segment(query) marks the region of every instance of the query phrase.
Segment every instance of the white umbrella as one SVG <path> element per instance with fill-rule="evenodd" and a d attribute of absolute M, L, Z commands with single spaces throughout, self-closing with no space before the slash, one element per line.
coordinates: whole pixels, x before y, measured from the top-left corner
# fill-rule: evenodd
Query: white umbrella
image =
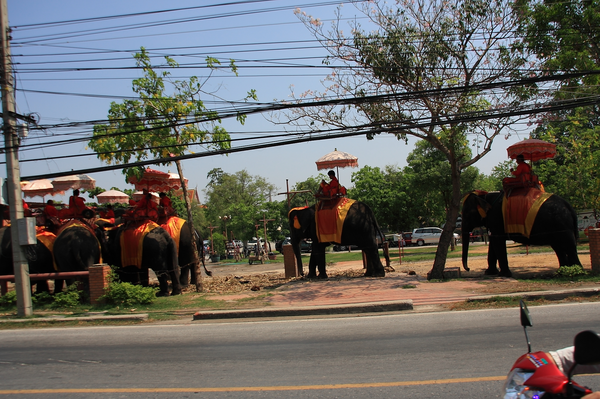
<path fill-rule="evenodd" d="M 56 190 L 65 191 L 71 189 L 83 189 L 90 190 L 95 188 L 95 180 L 89 176 L 84 174 L 79 174 L 75 175 L 72 175 L 60 177 L 53 180 L 52 184 Z"/>
<path fill-rule="evenodd" d="M 95 196 L 97 197 L 98 203 L 128 203 L 129 199 L 130 199 L 128 195 L 120 191 L 116 190 L 109 190 Z"/>

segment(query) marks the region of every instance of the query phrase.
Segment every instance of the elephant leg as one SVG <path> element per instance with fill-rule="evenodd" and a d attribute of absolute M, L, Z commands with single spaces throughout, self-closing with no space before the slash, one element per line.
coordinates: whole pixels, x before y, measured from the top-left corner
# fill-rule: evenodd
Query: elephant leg
<path fill-rule="evenodd" d="M 50 292 L 48 282 L 47 280 L 40 280 L 35 283 L 36 289 L 36 293 L 47 292 L 49 293 Z"/>
<path fill-rule="evenodd" d="M 181 286 L 188 286 L 190 283 L 190 273 L 191 269 L 189 266 L 185 266 L 181 268 L 180 278 L 180 282 Z"/>
<path fill-rule="evenodd" d="M 170 271 L 169 274 L 171 280 L 172 286 L 171 296 L 172 295 L 178 295 L 182 293 L 182 287 L 179 283 L 180 280 L 178 279 L 177 275 L 174 271 Z"/>
<path fill-rule="evenodd" d="M 328 277 L 326 270 L 326 258 L 324 250 L 323 252 L 318 254 L 318 260 L 317 262 L 319 274 L 318 273 L 318 278 L 325 279 L 329 278 Z"/>
<path fill-rule="evenodd" d="M 377 248 L 373 249 L 368 249 L 364 251 L 367 261 L 367 268 L 364 276 L 371 277 L 385 277 L 385 270 L 380 258 L 379 257 L 379 253 Z"/>
<path fill-rule="evenodd" d="M 506 245 L 506 241 L 504 237 L 501 239 L 497 239 L 494 247 L 500 269 L 498 276 L 503 277 L 512 277 L 512 274 L 510 270 L 508 265 L 508 261 Z M 491 245 L 491 239 L 490 241 L 490 247 Z"/>
<path fill-rule="evenodd" d="M 317 268 L 317 256 L 315 252 L 311 252 L 310 258 L 309 261 L 309 272 L 307 276 L 309 278 L 316 278 L 317 276 L 316 272 Z"/>
<path fill-rule="evenodd" d="M 497 262 L 498 260 L 496 251 L 495 246 L 490 243 L 489 247 L 488 248 L 488 255 L 487 259 L 488 267 L 484 273 L 486 275 L 496 275 L 500 272 L 499 271 L 497 267 Z"/>
<path fill-rule="evenodd" d="M 159 283 L 159 291 L 156 295 L 160 297 L 165 296 L 169 296 L 169 278 L 168 273 L 163 271 L 156 272 Z"/>
<path fill-rule="evenodd" d="M 54 283 L 54 293 L 62 292 L 64 288 L 65 282 L 65 280 L 61 279 L 56 279 Z"/>

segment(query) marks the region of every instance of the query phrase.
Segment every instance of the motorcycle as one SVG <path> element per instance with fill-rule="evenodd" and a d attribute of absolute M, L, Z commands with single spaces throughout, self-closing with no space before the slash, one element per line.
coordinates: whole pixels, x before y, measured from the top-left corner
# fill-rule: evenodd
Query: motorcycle
<path fill-rule="evenodd" d="M 520 300 L 520 317 L 528 347 L 528 352 L 518 358 L 512 367 L 504 385 L 504 399 L 544 399 L 567 398 L 580 398 L 593 392 L 591 389 L 580 385 L 571 379 L 576 365 L 591 365 L 600 363 L 600 337 L 594 332 L 589 330 L 578 333 L 574 340 L 574 363 L 566 375 L 560 370 L 549 353 L 545 352 L 531 352 L 531 345 L 527 332 L 527 327 L 532 327 L 533 324 L 526 303 Z"/>

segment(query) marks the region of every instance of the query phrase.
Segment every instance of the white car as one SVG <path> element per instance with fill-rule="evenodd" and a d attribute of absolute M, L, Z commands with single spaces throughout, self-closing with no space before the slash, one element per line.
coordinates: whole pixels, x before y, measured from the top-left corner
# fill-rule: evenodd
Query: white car
<path fill-rule="evenodd" d="M 443 230 L 438 227 L 424 227 L 422 228 L 418 228 L 413 230 L 412 237 L 412 243 L 417 245 L 422 246 L 426 244 L 438 244 Z M 457 240 L 460 236 L 454 232 L 454 239 Z"/>

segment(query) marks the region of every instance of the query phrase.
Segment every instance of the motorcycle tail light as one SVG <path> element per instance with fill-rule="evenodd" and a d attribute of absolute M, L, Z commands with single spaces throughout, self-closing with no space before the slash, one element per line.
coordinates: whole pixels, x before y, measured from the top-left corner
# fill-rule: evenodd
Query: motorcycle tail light
<path fill-rule="evenodd" d="M 533 372 L 521 369 L 515 369 L 510 372 L 504 385 L 504 399 L 540 399 L 544 393 L 544 390 L 539 390 L 533 387 L 526 386 L 525 383 L 533 374 Z"/>

